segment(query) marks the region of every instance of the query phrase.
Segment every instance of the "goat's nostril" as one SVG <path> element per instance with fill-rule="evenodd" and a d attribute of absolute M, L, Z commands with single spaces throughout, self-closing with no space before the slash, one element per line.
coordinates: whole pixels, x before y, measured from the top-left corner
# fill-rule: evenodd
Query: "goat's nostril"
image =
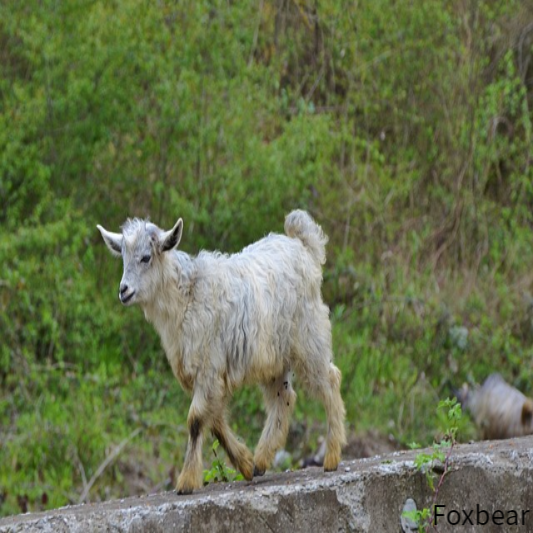
<path fill-rule="evenodd" d="M 120 295 L 122 295 L 127 292 L 128 288 L 128 286 L 126 285 L 121 285 L 119 289 L 120 293 Z"/>

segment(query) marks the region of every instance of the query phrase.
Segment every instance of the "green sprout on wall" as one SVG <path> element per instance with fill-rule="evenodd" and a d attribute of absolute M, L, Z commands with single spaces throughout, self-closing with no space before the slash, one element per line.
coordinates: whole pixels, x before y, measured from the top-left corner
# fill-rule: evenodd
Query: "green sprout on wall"
<path fill-rule="evenodd" d="M 434 510 L 440 490 L 446 476 L 449 472 L 451 455 L 456 442 L 456 437 L 462 414 L 461 406 L 455 398 L 439 401 L 437 412 L 444 415 L 445 429 L 443 439 L 438 443 L 434 443 L 429 452 L 420 452 L 415 458 L 414 462 L 417 469 L 425 474 L 426 480 L 433 495 L 431 507 L 427 507 L 420 510 L 405 511 L 402 515 L 418 524 L 418 531 L 424 533 L 430 529 L 437 531 L 434 521 Z M 417 443 L 412 443 L 410 447 L 418 447 Z"/>
<path fill-rule="evenodd" d="M 212 446 L 212 451 L 215 456 L 210 469 L 204 470 L 203 475 L 204 486 L 210 483 L 223 482 L 230 482 L 243 480 L 244 478 L 242 474 L 238 473 L 233 469 L 227 466 L 223 459 L 218 456 L 217 451 L 220 444 L 216 438 Z"/>

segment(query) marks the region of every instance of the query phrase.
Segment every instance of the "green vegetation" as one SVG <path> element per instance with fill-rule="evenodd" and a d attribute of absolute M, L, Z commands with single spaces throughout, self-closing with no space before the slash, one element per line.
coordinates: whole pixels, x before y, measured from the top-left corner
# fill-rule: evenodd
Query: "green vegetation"
<path fill-rule="evenodd" d="M 404 511 L 403 515 L 414 521 L 418 526 L 419 532 L 424 533 L 432 526 L 436 531 L 434 517 L 435 507 L 441 487 L 446 476 L 449 472 L 453 449 L 456 443 L 456 439 L 460 424 L 463 416 L 461 406 L 455 398 L 448 398 L 438 403 L 438 411 L 443 423 L 443 437 L 441 441 L 433 443 L 430 453 L 426 452 L 420 452 L 416 455 L 414 463 L 417 468 L 425 474 L 426 480 L 433 496 L 431 507 L 425 507 L 420 510 Z M 414 442 L 412 447 L 419 447 Z"/>
<path fill-rule="evenodd" d="M 217 450 L 219 447 L 219 442 L 216 438 L 212 445 L 211 449 L 214 456 L 210 469 L 205 469 L 203 477 L 204 479 L 204 484 L 208 484 L 212 482 L 227 482 L 244 480 L 244 477 L 233 469 L 228 467 L 223 459 L 217 454 Z"/>
<path fill-rule="evenodd" d="M 330 235 L 323 293 L 332 310 L 336 359 L 341 370 L 349 424 L 356 433 L 374 428 L 404 444 L 414 440 L 429 445 L 440 430 L 433 406 L 464 381 L 480 381 L 496 369 L 527 394 L 533 394 L 533 238 L 532 119 L 533 91 L 532 6 L 518 0 L 450 0 L 347 2 L 339 0 L 169 1 L 5 0 L 0 9 L 0 515 L 47 508 L 85 499 L 92 501 L 170 487 L 185 450 L 188 399 L 173 378 L 158 339 L 138 309 L 123 309 L 116 296 L 122 265 L 108 257 L 95 223 L 115 231 L 128 215 L 147 216 L 165 228 L 184 217 L 183 250 L 194 253 L 203 248 L 233 251 L 271 231 L 282 231 L 285 213 L 296 207 L 308 209 Z M 323 412 L 295 383 L 299 396 L 289 448 L 296 458 L 307 452 L 324 428 Z M 253 447 L 264 418 L 259 391 L 246 388 L 233 401 L 231 420 L 235 430 Z M 466 424 L 461 439 L 475 436 L 473 425 Z"/>

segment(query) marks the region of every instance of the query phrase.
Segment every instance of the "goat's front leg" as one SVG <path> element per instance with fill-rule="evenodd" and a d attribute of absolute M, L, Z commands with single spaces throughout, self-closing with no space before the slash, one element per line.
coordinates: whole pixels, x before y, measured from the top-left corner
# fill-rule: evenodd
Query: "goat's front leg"
<path fill-rule="evenodd" d="M 187 421 L 189 430 L 189 439 L 183 468 L 178 478 L 176 489 L 178 494 L 190 494 L 194 489 L 201 488 L 203 483 L 203 470 L 202 453 L 203 431 L 206 420 L 205 411 L 202 407 L 203 402 L 199 401 L 198 395 L 194 394 Z"/>
<path fill-rule="evenodd" d="M 244 443 L 239 442 L 227 423 L 225 416 L 223 405 L 221 410 L 220 408 L 216 416 L 213 420 L 212 429 L 213 434 L 218 440 L 225 450 L 228 457 L 233 466 L 238 469 L 246 480 L 250 481 L 253 477 L 253 470 L 254 466 L 252 454 Z"/>

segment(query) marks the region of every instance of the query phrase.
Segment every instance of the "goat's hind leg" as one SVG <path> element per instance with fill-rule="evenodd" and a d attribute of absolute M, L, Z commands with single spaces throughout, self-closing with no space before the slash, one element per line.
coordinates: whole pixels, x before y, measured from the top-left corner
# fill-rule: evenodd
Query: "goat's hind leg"
<path fill-rule="evenodd" d="M 324 460 L 324 471 L 335 471 L 341 459 L 341 450 L 346 441 L 344 422 L 345 418 L 345 407 L 340 393 L 341 377 L 341 371 L 332 363 L 331 335 L 328 320 L 327 327 L 322 322 L 322 327 L 309 327 L 309 331 L 317 332 L 317 334 L 305 337 L 304 356 L 301 360 L 298 371 L 298 375 L 302 380 L 306 389 L 323 403 L 327 415 L 328 427 L 326 442 L 326 454 Z"/>
<path fill-rule="evenodd" d="M 256 448 L 254 456 L 254 475 L 259 476 L 263 475 L 272 462 L 277 450 L 284 446 L 289 428 L 290 416 L 294 408 L 296 401 L 296 394 L 293 389 L 291 383 L 291 372 L 287 371 L 284 375 L 267 384 L 262 385 L 267 413 L 267 419 L 259 442 Z"/>
<path fill-rule="evenodd" d="M 318 395 L 323 401 L 327 415 L 328 423 L 328 431 L 326 443 L 326 454 L 324 460 L 324 471 L 332 471 L 336 470 L 341 459 L 341 449 L 346 443 L 346 439 L 344 422 L 345 416 L 345 407 L 340 393 L 341 377 L 341 371 L 331 362 L 327 371 L 327 385 L 323 385 L 318 391 Z"/>

